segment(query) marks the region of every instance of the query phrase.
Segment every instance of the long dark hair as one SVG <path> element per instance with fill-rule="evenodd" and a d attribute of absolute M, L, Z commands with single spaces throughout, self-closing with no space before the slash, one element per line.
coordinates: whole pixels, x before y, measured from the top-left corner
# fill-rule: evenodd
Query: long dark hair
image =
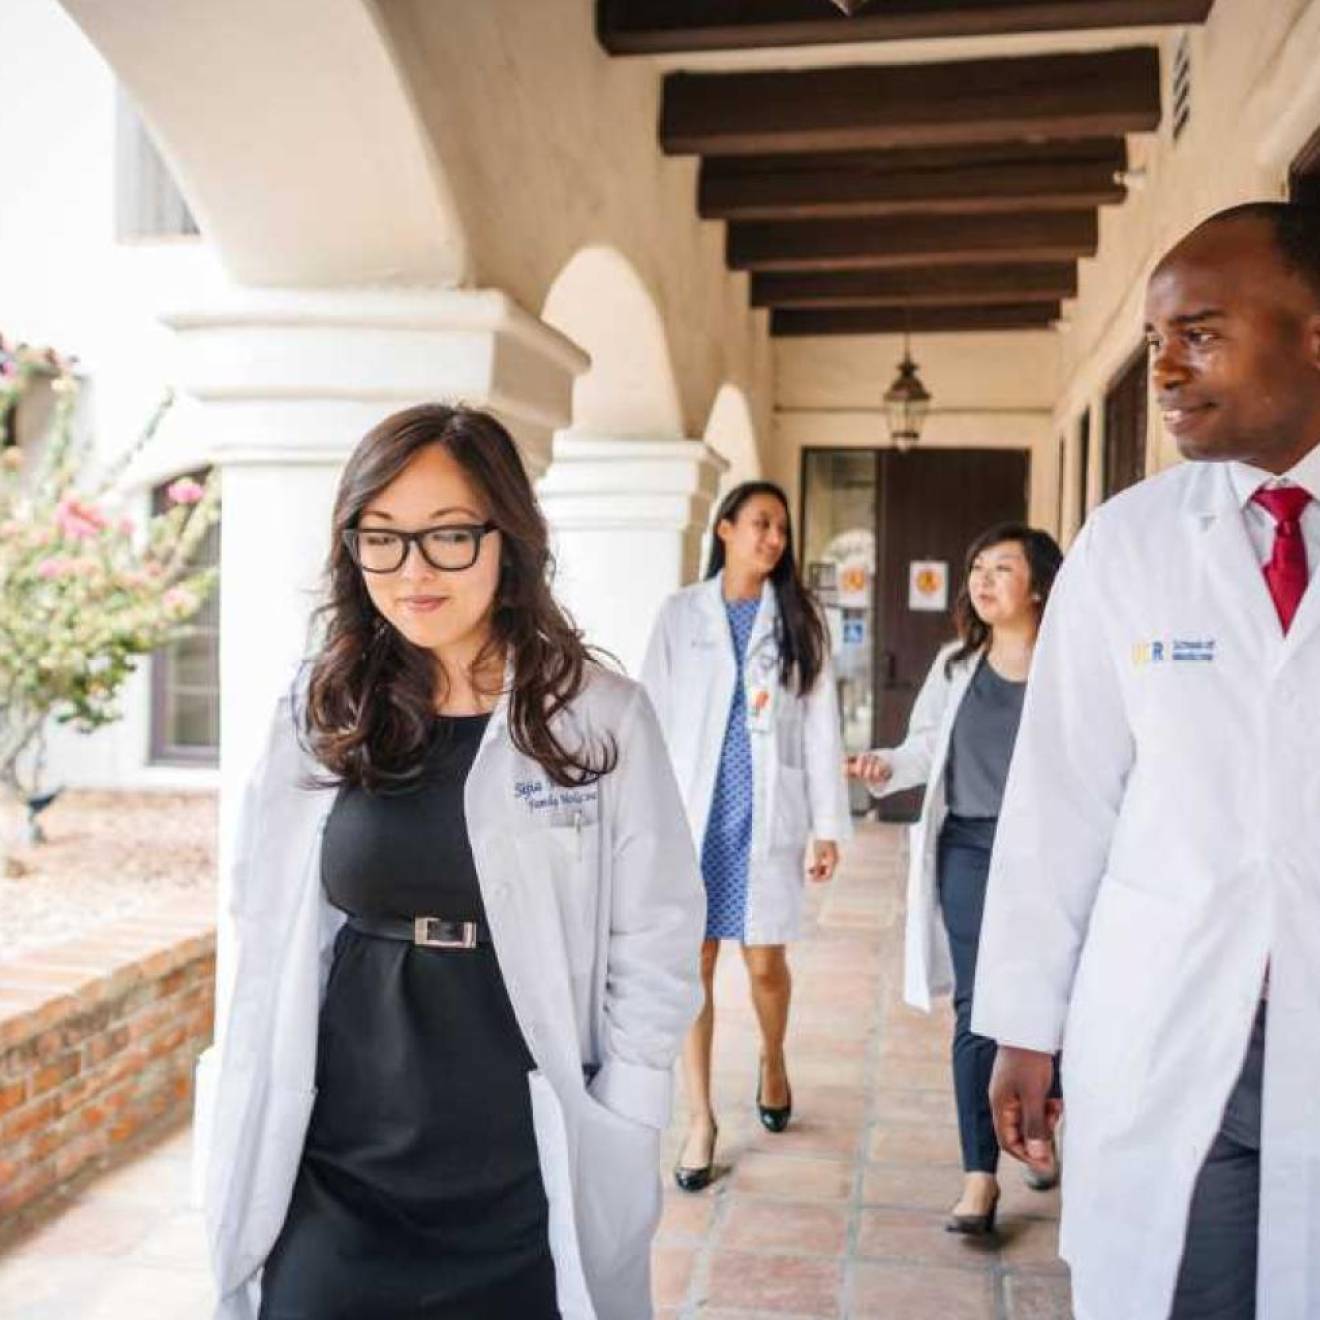
<path fill-rule="evenodd" d="M 766 481 L 748 481 L 737 486 L 727 493 L 717 511 L 713 525 L 716 530 L 721 521 L 734 522 L 747 501 L 756 495 L 770 495 L 783 506 L 786 517 L 786 541 L 784 550 L 770 575 L 778 607 L 777 637 L 780 659 L 780 679 L 784 686 L 794 688 L 799 695 L 805 695 L 813 689 L 823 669 L 828 651 L 828 635 L 819 607 L 801 579 L 794 551 L 787 495 L 777 484 Z M 719 573 L 725 565 L 725 546 L 717 534 L 713 534 L 705 576 L 709 579 Z"/>
<path fill-rule="evenodd" d="M 953 608 L 953 616 L 961 644 L 945 661 L 945 675 L 949 675 L 957 664 L 984 649 L 991 639 L 991 629 L 976 613 L 970 598 L 970 577 L 972 566 L 977 557 L 991 546 L 1011 542 L 1019 544 L 1028 563 L 1030 588 L 1036 599 L 1037 619 L 1042 615 L 1063 557 L 1060 547 L 1050 534 L 1022 523 L 1005 522 L 991 526 L 973 540 L 966 553 L 962 583 Z"/>
<path fill-rule="evenodd" d="M 539 763 L 556 784 L 579 787 L 610 771 L 618 759 L 616 746 L 567 748 L 551 727 L 555 715 L 580 692 L 592 654 L 552 593 L 553 563 L 545 521 L 513 439 L 494 416 L 469 408 L 424 403 L 385 418 L 360 441 L 342 473 L 332 515 L 327 602 L 317 613 L 325 624 L 324 641 L 311 667 L 304 719 L 311 752 L 336 780 L 374 789 L 409 782 L 419 775 L 433 727 L 440 674 L 431 652 L 412 644 L 377 612 L 344 542 L 343 532 L 356 526 L 363 509 L 428 445 L 441 445 L 479 490 L 500 533 L 501 567 L 489 639 L 472 666 L 474 677 L 485 672 L 500 647 L 509 647 L 513 665 L 508 724 L 515 747 Z"/>

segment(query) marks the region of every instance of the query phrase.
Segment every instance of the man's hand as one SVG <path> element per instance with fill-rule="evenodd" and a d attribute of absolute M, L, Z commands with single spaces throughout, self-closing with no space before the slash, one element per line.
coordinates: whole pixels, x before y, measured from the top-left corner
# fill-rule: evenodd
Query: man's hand
<path fill-rule="evenodd" d="M 1049 1174 L 1054 1168 L 1053 1134 L 1063 1110 L 1063 1101 L 1049 1097 L 1054 1075 L 1054 1059 L 1051 1053 L 1001 1045 L 998 1050 L 990 1084 L 989 1095 L 996 1135 L 1003 1150 L 1043 1174 Z"/>
<path fill-rule="evenodd" d="M 838 843 L 828 840 L 815 840 L 813 844 L 813 857 L 807 872 L 809 878 L 812 882 L 823 883 L 831 879 L 836 869 L 839 856 Z"/>

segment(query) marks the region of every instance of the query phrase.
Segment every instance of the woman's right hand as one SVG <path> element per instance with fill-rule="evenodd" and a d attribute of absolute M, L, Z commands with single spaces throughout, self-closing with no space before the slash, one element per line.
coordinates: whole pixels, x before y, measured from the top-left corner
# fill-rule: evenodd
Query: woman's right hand
<path fill-rule="evenodd" d="M 847 773 L 852 777 L 859 779 L 869 788 L 874 789 L 883 788 L 891 778 L 894 771 L 891 764 L 881 752 L 868 751 L 849 758 L 846 764 Z"/>

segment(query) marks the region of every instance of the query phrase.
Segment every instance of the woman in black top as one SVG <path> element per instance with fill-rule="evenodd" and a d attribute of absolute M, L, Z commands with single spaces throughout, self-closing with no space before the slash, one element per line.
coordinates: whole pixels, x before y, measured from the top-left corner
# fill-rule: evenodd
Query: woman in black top
<path fill-rule="evenodd" d="M 995 1042 L 971 1031 L 977 949 L 995 828 L 1019 723 L 1031 660 L 1043 610 L 1063 555 L 1048 533 L 1016 524 L 1001 524 L 978 536 L 969 549 L 963 586 L 954 608 L 960 641 L 941 651 L 923 689 L 907 740 L 901 748 L 863 754 L 852 761 L 851 770 L 878 794 L 925 781 L 916 775 L 895 775 L 895 763 L 914 762 L 928 767 L 930 781 L 938 781 L 945 811 L 930 824 L 939 831 L 935 855 L 935 890 L 952 960 L 956 1020 L 951 1054 L 965 1178 L 963 1193 L 945 1224 L 950 1231 L 976 1235 L 993 1230 L 999 1193 L 997 1170 L 999 1152 L 987 1094 L 996 1051 Z"/>
<path fill-rule="evenodd" d="M 359 444 L 340 481 L 323 642 L 293 708 L 302 761 L 323 776 L 303 787 L 335 790 L 319 836 L 320 927 L 343 914 L 320 1004 L 315 1056 L 315 1099 L 304 1134 L 282 1128 L 289 1058 L 305 1056 L 306 942 L 275 955 L 298 963 L 292 975 L 249 962 L 279 1013 L 235 996 L 221 1055 L 220 1096 L 228 1084 L 239 1135 L 208 1166 L 208 1223 L 223 1285 L 231 1235 L 246 1244 L 272 1201 L 287 1194 L 287 1210 L 259 1275 L 259 1320 L 559 1320 L 647 1317 L 646 1260 L 659 1199 L 656 1159 L 672 1061 L 694 1009 L 702 892 L 682 810 L 651 707 L 636 685 L 599 669 L 551 594 L 547 531 L 512 439 L 491 416 L 427 404 L 389 417 Z M 299 816 L 277 719 L 265 768 L 254 777 L 245 885 L 294 885 L 289 869 L 262 871 L 261 856 L 290 846 L 277 815 Z M 296 1138 L 303 1141 L 291 1192 L 269 1171 Z M 249 1318 L 247 1283 L 221 1297 L 221 1315 Z M 240 920 L 257 906 L 250 894 L 237 899 Z M 606 1188 L 612 1160 L 627 1186 Z"/>

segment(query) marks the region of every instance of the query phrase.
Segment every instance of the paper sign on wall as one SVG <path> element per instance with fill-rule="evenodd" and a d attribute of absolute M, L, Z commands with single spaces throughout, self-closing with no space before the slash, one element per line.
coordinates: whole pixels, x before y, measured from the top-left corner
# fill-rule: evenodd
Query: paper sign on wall
<path fill-rule="evenodd" d="M 870 566 L 866 561 L 860 558 L 844 561 L 839 567 L 837 576 L 838 596 L 838 603 L 847 608 L 864 608 L 870 605 Z"/>
<path fill-rule="evenodd" d="M 910 562 L 909 579 L 909 609 L 916 611 L 941 612 L 948 608 L 949 564 L 945 561 L 918 560 Z"/>

